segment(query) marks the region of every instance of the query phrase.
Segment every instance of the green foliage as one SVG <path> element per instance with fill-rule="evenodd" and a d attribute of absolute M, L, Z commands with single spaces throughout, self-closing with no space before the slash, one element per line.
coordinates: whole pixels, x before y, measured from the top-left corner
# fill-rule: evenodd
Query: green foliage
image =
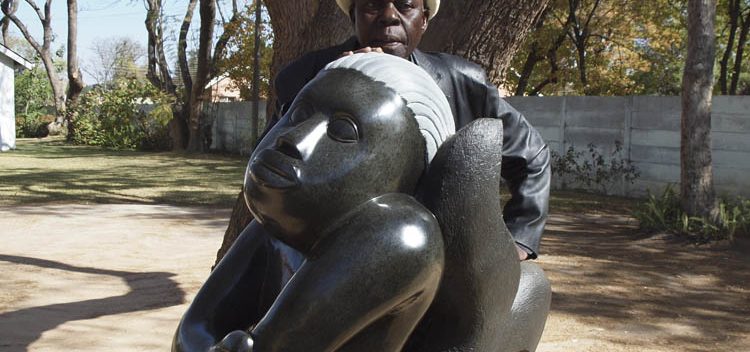
<path fill-rule="evenodd" d="M 15 125 L 16 123 L 16 137 L 21 138 L 37 138 L 46 137 L 49 133 L 47 125 L 55 121 L 55 117 L 52 115 L 43 115 L 36 111 L 34 112 L 23 115 L 16 116 Z"/>
<path fill-rule="evenodd" d="M 25 70 L 16 76 L 14 86 L 15 92 L 14 97 L 16 114 L 22 116 L 47 114 L 53 110 L 54 103 L 52 90 L 46 73 L 41 65 L 38 65 L 30 70 Z"/>
<path fill-rule="evenodd" d="M 55 120 L 54 117 L 48 114 L 54 111 L 54 106 L 53 95 L 46 72 L 40 64 L 35 67 L 16 75 L 14 86 L 14 94 L 16 118 L 16 136 L 20 138 L 27 138 L 44 137 L 48 133 L 46 125 Z"/>
<path fill-rule="evenodd" d="M 224 31 L 232 33 L 228 42 L 226 54 L 217 61 L 218 72 L 226 74 L 236 85 L 243 100 L 251 100 L 253 80 L 255 43 L 254 4 L 249 4 L 238 14 L 242 20 L 225 24 Z M 270 81 L 270 69 L 273 52 L 272 46 L 273 40 L 273 34 L 270 28 L 265 8 L 263 8 L 264 16 L 261 24 L 260 71 L 260 97 L 268 96 Z"/>
<path fill-rule="evenodd" d="M 524 95 L 652 95 L 679 94 L 684 57 L 686 50 L 685 30 L 686 2 L 663 0 L 641 1 L 613 0 L 608 1 L 572 0 L 552 0 L 535 31 L 531 33 L 513 60 L 506 76 L 506 85 L 515 91 L 520 84 Z"/>
<path fill-rule="evenodd" d="M 702 243 L 717 240 L 727 239 L 732 241 L 738 233 L 750 234 L 750 200 L 738 197 L 732 200 L 719 199 L 719 213 L 716 219 L 708 219 L 690 216 L 681 210 L 679 196 L 672 185 L 668 185 L 660 196 L 649 193 L 648 199 L 633 211 L 633 216 L 639 220 L 641 229 L 651 232 L 663 231 L 686 236 Z"/>
<path fill-rule="evenodd" d="M 617 181 L 622 180 L 632 183 L 640 176 L 640 172 L 629 160 L 622 157 L 622 143 L 615 140 L 615 148 L 609 157 L 605 157 L 593 143 L 588 144 L 588 153 L 576 150 L 574 146 L 570 146 L 564 155 L 551 151 L 551 163 L 552 173 L 562 181 L 562 188 L 589 189 L 596 186 L 602 193 L 607 194 L 608 189 Z"/>
<path fill-rule="evenodd" d="M 73 113 L 74 133 L 71 140 L 76 144 L 94 145 L 117 149 L 163 150 L 169 148 L 169 140 L 167 126 L 172 117 L 171 99 L 147 82 L 138 80 L 121 80 L 112 84 L 111 88 L 107 89 L 96 87 L 82 95 Z"/>

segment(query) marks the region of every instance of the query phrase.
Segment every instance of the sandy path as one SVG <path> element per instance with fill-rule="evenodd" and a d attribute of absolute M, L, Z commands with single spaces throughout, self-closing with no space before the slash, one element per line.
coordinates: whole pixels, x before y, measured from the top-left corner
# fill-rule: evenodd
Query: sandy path
<path fill-rule="evenodd" d="M 229 217 L 229 210 L 141 205 L 51 205 L 0 208 L 0 351 L 167 351 L 177 322 L 195 293 L 207 276 Z M 552 310 L 538 352 L 582 351 L 750 351 L 750 246 L 730 249 L 705 249 L 674 242 L 666 237 L 639 237 L 635 234 L 633 221 L 623 216 L 565 215 L 552 215 L 542 244 L 544 253 L 539 260 L 553 284 Z"/>
<path fill-rule="evenodd" d="M 0 351 L 164 351 L 169 349 L 173 332 L 181 315 L 206 276 L 220 244 L 229 214 L 227 210 L 163 206 L 123 205 L 55 206 L 0 208 Z"/>

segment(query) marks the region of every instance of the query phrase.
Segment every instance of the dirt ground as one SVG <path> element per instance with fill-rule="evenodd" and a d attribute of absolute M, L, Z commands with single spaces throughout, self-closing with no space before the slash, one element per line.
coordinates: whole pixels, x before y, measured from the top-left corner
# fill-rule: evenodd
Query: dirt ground
<path fill-rule="evenodd" d="M 229 210 L 145 205 L 44 205 L 0 209 L 0 351 L 164 351 L 170 348 L 172 334 L 181 315 L 208 273 L 229 217 Z M 552 214 L 542 246 L 543 253 L 538 262 L 543 266 L 553 285 L 552 310 L 538 351 L 750 351 L 750 250 L 745 241 L 736 246 L 697 247 L 665 236 L 643 236 L 636 233 L 633 220 L 621 215 L 558 214 Z"/>

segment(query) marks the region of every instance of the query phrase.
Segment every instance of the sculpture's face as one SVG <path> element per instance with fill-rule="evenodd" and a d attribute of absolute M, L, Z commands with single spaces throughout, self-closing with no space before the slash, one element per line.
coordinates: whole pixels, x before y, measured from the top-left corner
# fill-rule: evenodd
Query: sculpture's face
<path fill-rule="evenodd" d="M 299 94 L 287 113 L 260 143 L 250 159 L 245 182 L 245 192 L 248 205 L 258 221 L 275 236 L 295 248 L 305 252 L 316 242 L 328 226 L 358 205 L 379 195 L 394 192 L 413 193 L 417 181 L 424 169 L 424 141 L 410 110 L 405 105 L 403 99 L 383 85 L 354 70 L 339 69 L 325 72 L 307 85 Z"/>
<path fill-rule="evenodd" d="M 420 43 L 422 36 L 427 28 L 428 16 L 424 6 L 423 0 L 355 0 L 353 10 L 354 28 L 361 46 L 380 47 L 386 53 L 404 58 L 408 57 Z"/>

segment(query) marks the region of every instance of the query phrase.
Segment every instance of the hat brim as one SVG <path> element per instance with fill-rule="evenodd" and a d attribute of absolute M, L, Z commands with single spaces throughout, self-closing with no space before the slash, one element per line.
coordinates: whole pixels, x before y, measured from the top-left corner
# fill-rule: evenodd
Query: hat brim
<path fill-rule="evenodd" d="M 428 20 L 433 18 L 438 12 L 440 5 L 440 0 L 424 0 L 425 4 L 429 10 Z M 349 15 L 349 12 L 352 5 L 352 0 L 335 0 L 340 8 L 345 14 Z"/>

